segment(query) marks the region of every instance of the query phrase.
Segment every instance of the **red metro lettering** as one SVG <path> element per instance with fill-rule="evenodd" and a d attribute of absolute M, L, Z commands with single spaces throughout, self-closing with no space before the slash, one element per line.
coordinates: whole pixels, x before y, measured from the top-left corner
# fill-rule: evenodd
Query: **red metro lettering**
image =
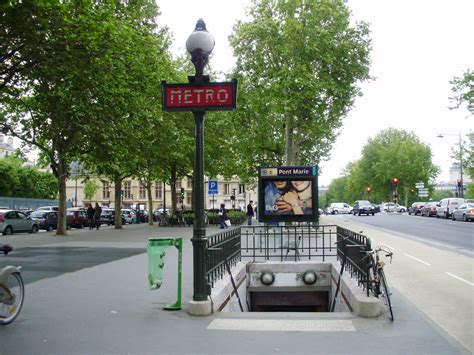
<path fill-rule="evenodd" d="M 168 87 L 166 95 L 166 103 L 168 107 L 177 107 L 196 106 L 194 107 L 213 105 L 211 106 L 232 105 L 232 86 L 211 86 L 207 87 Z"/>

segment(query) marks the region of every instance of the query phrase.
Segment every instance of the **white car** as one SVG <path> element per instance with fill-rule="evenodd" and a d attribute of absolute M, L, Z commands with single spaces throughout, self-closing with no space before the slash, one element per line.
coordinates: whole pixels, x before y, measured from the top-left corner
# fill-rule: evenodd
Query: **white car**
<path fill-rule="evenodd" d="M 123 218 L 124 218 L 126 224 L 131 224 L 135 222 L 135 213 L 133 210 L 129 209 L 121 209 L 121 213 Z"/>
<path fill-rule="evenodd" d="M 354 208 L 346 203 L 331 203 L 327 210 L 329 214 L 350 214 L 352 210 Z"/>
<path fill-rule="evenodd" d="M 383 204 L 382 209 L 385 212 L 396 212 L 403 213 L 407 211 L 407 210 L 406 206 L 399 205 L 392 202 L 387 203 Z"/>

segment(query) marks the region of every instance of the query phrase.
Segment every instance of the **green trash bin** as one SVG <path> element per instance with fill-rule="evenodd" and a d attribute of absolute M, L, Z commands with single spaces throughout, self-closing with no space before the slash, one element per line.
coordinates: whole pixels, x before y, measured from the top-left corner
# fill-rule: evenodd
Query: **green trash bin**
<path fill-rule="evenodd" d="M 165 305 L 164 309 L 171 310 L 177 310 L 181 309 L 181 294 L 182 272 L 182 238 L 149 238 L 147 249 L 149 263 L 148 272 L 148 276 L 149 286 L 152 291 L 160 288 L 163 282 L 164 259 L 166 254 L 166 249 L 171 246 L 175 246 L 178 250 L 178 290 L 177 301 L 173 304 Z"/>

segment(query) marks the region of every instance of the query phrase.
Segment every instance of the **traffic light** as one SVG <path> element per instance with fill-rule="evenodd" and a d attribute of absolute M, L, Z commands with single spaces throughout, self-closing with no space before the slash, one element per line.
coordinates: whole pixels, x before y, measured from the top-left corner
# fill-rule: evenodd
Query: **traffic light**
<path fill-rule="evenodd" d="M 398 184 L 398 179 L 399 178 L 395 177 L 393 179 L 393 184 L 396 188 Z"/>
<path fill-rule="evenodd" d="M 462 187 L 462 183 L 461 179 L 457 179 L 457 187 L 460 188 Z"/>
<path fill-rule="evenodd" d="M 185 192 L 184 188 L 181 188 L 180 195 L 180 202 L 184 201 L 185 193 Z"/>
<path fill-rule="evenodd" d="M 372 191 L 371 187 L 367 187 L 367 193 L 370 193 Z"/>
<path fill-rule="evenodd" d="M 233 189 L 232 191 L 231 200 L 234 201 L 235 201 L 236 198 L 235 193 L 236 193 L 236 189 Z"/>

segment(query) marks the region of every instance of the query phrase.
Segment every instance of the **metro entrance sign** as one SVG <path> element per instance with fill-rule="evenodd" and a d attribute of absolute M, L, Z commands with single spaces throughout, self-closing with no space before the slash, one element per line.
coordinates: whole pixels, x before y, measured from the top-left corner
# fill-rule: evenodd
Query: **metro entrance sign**
<path fill-rule="evenodd" d="M 204 82 L 201 84 L 196 83 L 182 84 L 168 84 L 162 81 L 162 94 L 163 92 L 162 102 L 164 111 L 210 111 L 233 110 L 236 108 L 237 85 L 237 80 L 230 82 Z"/>

